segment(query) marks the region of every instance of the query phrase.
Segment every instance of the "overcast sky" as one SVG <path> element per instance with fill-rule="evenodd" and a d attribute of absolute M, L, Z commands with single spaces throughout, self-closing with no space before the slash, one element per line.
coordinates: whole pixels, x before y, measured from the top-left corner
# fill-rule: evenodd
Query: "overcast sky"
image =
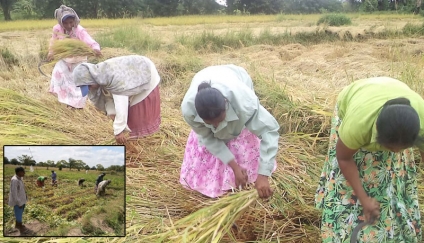
<path fill-rule="evenodd" d="M 82 160 L 91 167 L 101 163 L 106 168 L 112 165 L 125 165 L 125 150 L 124 146 L 4 146 L 4 156 L 10 160 L 17 157 L 25 154 L 31 156 L 32 152 L 33 159 L 37 162 L 45 162 L 48 160 L 52 160 L 56 162 L 62 159 L 68 161 L 69 157 L 78 160 Z"/>

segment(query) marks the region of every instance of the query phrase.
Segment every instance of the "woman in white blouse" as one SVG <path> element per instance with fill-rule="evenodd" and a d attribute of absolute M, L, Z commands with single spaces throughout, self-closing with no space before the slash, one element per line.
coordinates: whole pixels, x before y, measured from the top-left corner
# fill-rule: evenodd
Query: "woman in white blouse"
<path fill-rule="evenodd" d="M 194 190 L 213 198 L 225 194 L 228 190 L 254 182 L 260 197 L 265 198 L 272 196 L 268 178 L 276 168 L 276 162 L 275 158 L 278 150 L 279 125 L 275 119 L 260 103 L 258 98 L 254 93 L 252 80 L 244 68 L 233 65 L 209 66 L 195 75 L 181 105 L 183 116 L 192 129 L 187 142 L 180 178 L 180 183 L 187 188 Z"/>
<path fill-rule="evenodd" d="M 93 102 L 97 109 L 103 111 L 114 120 L 113 128 L 116 139 L 118 143 L 124 143 L 127 139 L 124 132 L 129 132 L 129 139 L 134 139 L 150 135 L 158 131 L 161 123 L 160 108 L 160 96 L 159 89 L 160 77 L 154 63 L 147 57 L 136 55 L 130 55 L 128 56 L 116 57 L 97 64 L 84 63 L 77 66 L 73 72 L 74 83 L 80 88 L 83 96 L 88 95 L 91 102 Z"/>

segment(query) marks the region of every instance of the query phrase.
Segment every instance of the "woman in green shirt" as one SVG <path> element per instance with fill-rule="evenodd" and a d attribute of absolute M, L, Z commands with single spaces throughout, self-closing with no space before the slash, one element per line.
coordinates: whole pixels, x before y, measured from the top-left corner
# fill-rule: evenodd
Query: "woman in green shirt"
<path fill-rule="evenodd" d="M 41 176 L 37 178 L 37 186 L 42 187 L 44 187 L 44 183 L 47 178 L 48 177 Z"/>
<path fill-rule="evenodd" d="M 356 81 L 342 90 L 338 97 L 335 112 L 332 121 L 328 154 L 325 161 L 316 195 L 316 204 L 318 208 L 323 209 L 321 232 L 323 242 L 348 242 L 355 227 L 363 221 L 371 223 L 360 231 L 357 242 L 421 242 L 421 222 L 417 192 L 417 176 L 412 147 L 418 146 L 423 157 L 424 149 L 421 137 L 424 133 L 424 100 L 404 83 L 388 77 L 380 77 Z"/>

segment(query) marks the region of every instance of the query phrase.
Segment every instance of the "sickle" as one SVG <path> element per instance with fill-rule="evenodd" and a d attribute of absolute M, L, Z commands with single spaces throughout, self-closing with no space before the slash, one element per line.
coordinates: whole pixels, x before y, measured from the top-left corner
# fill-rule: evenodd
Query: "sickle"
<path fill-rule="evenodd" d="M 38 69 L 40 73 L 46 77 L 51 78 L 45 74 L 41 69 L 41 66 L 46 63 L 48 63 L 48 61 L 40 61 L 40 63 L 38 65 Z"/>
<path fill-rule="evenodd" d="M 359 234 L 359 232 L 363 227 L 370 224 L 376 220 L 373 218 L 369 221 L 365 221 L 357 225 L 354 229 L 352 233 L 351 240 L 350 238 L 350 243 L 357 243 L 357 239 Z"/>

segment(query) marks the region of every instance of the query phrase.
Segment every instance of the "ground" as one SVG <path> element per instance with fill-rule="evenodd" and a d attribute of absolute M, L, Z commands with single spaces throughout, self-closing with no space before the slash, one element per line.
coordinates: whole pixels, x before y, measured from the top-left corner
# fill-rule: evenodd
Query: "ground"
<path fill-rule="evenodd" d="M 363 38 L 367 32 L 385 33 L 389 30 L 401 30 L 408 23 L 421 25 L 423 19 L 417 15 L 351 15 L 353 25 L 341 27 L 316 27 L 317 15 L 283 16 L 204 17 L 170 18 L 143 20 L 84 20 L 80 22 L 101 45 L 105 58 L 133 53 L 147 56 L 155 62 L 162 78 L 161 93 L 162 122 L 160 132 L 146 139 L 126 144 L 127 158 L 126 198 L 126 242 L 185 242 L 183 237 L 212 237 L 214 233 L 203 229 L 215 229 L 222 242 L 294 242 L 319 242 L 320 212 L 314 208 L 314 195 L 327 147 L 329 122 L 338 92 L 347 84 L 357 79 L 375 76 L 389 76 L 403 80 L 422 95 L 424 39 L 419 35 L 388 34 Z M 243 193 L 232 203 L 225 197 L 219 200 L 211 200 L 183 188 L 179 183 L 179 172 L 189 128 L 181 117 L 180 108 L 181 101 L 193 75 L 206 66 L 229 63 L 243 66 L 253 78 L 256 92 L 262 103 L 276 118 L 282 127 L 277 171 L 273 175 L 271 183 L 275 193 L 269 202 L 248 199 L 256 196 L 255 191 Z M 90 106 L 81 111 L 69 111 L 57 102 L 54 96 L 47 94 L 49 79 L 39 74 L 36 65 L 40 60 L 39 54 L 51 33 L 50 23 L 40 21 L 36 23 L 15 23 L 16 31 L 6 30 L 0 33 L 0 46 L 9 47 L 21 62 L 21 66 L 0 72 L 0 85 L 8 89 L 2 93 L 9 98 L 0 101 L 0 112 L 18 115 L 12 118 L 29 124 L 21 130 L 42 135 L 34 138 L 16 130 L 11 124 L 0 125 L 0 136 L 4 136 L 4 140 L 11 143 L 15 140 L 11 134 L 18 134 L 26 144 L 114 144 L 111 121 Z M 359 39 L 351 40 L 334 39 L 330 33 L 342 34 L 347 31 Z M 304 34 L 294 41 L 276 36 L 287 32 Z M 242 212 L 234 210 L 239 201 L 249 203 Z M 95 220 L 91 224 L 101 229 L 103 224 Z M 206 216 L 198 212 L 204 208 L 210 211 Z M 250 33 L 263 39 L 252 41 Z M 235 231 L 230 229 L 234 221 L 239 228 Z M 233 37 L 238 30 L 246 34 Z M 422 169 L 418 180 L 422 186 Z M 423 187 L 419 186 L 420 195 L 424 195 Z M 48 75 L 52 67 L 44 67 Z M 8 105 L 9 100 L 15 101 L 14 106 Z M 318 28 L 321 34 L 312 35 Z M 270 35 L 262 34 L 267 29 Z M 204 226 L 209 221 L 215 224 Z M 422 206 L 424 198 L 420 196 Z"/>
<path fill-rule="evenodd" d="M 40 176 L 49 176 L 51 169 L 39 167 L 34 167 L 34 172 L 31 173 L 28 166 L 24 179 L 28 200 L 25 210 L 23 219 L 25 226 L 35 233 L 31 233 L 31 235 L 42 236 L 76 236 L 123 235 L 123 221 L 119 222 L 106 222 L 106 218 L 112 218 L 120 215 L 123 220 L 124 196 L 124 177 L 123 173 L 119 173 L 107 174 L 107 178 L 113 181 L 107 188 L 105 197 L 97 198 L 94 191 L 95 180 L 100 172 L 94 171 L 90 171 L 87 175 L 84 170 L 81 171 L 65 169 L 61 170 L 56 170 L 58 177 L 58 186 L 54 188 L 51 184 L 51 179 L 46 180 L 44 189 L 36 186 L 36 179 Z M 13 165 L 6 165 L 4 182 L 5 188 L 4 195 L 5 223 L 7 236 L 17 236 L 20 234 L 14 228 L 14 222 L 13 211 L 7 204 L 9 194 L 10 178 L 14 175 Z M 77 178 L 86 178 L 83 189 L 77 185 Z"/>

